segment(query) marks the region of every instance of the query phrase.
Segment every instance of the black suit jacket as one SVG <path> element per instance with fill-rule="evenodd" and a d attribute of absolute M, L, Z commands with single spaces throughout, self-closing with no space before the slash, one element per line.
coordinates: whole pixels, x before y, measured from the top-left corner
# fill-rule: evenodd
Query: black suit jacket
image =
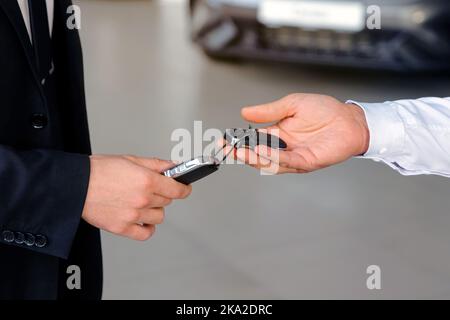
<path fill-rule="evenodd" d="M 88 187 L 90 166 L 88 156 L 91 152 L 85 103 L 82 55 L 78 31 L 66 28 L 67 9 L 71 4 L 70 0 L 55 0 L 55 11 L 53 33 L 55 76 L 57 91 L 56 108 L 49 108 L 35 65 L 32 46 L 16 0 L 0 0 L 0 299 L 41 299 L 78 298 L 97 299 L 101 298 L 102 276 L 101 250 L 99 230 L 80 220 Z M 66 270 L 69 265 L 78 265 L 81 270 L 81 290 L 68 290 L 66 286 L 67 275 Z"/>

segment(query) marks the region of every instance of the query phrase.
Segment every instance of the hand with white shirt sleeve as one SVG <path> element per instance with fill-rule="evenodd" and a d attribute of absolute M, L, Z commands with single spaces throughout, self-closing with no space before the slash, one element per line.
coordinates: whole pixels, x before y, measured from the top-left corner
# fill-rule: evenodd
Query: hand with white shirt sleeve
<path fill-rule="evenodd" d="M 273 150 L 259 145 L 254 151 L 239 148 L 236 155 L 239 159 L 257 168 L 277 173 L 305 173 L 339 163 L 355 156 L 360 156 L 382 161 L 401 173 L 406 175 L 423 174 L 437 174 L 450 177 L 450 99 L 429 98 L 372 104 L 358 103 L 351 101 L 344 103 L 328 96 L 309 94 L 293 94 L 275 102 L 259 106 L 243 108 L 241 113 L 245 120 L 256 123 L 276 123 L 266 128 L 273 134 L 277 134 L 289 145 L 286 151 Z"/>
<path fill-rule="evenodd" d="M 236 155 L 238 159 L 260 169 L 274 173 L 306 173 L 342 162 L 354 156 L 361 155 L 367 151 L 369 143 L 369 134 L 363 110 L 354 104 L 345 104 L 329 96 L 310 94 L 293 94 L 269 104 L 243 108 L 241 114 L 246 121 L 257 123 L 263 123 L 276 122 L 276 124 L 266 128 L 271 134 L 280 136 L 287 144 L 287 149 L 283 151 L 271 150 L 263 146 L 257 146 L 254 150 L 258 157 L 254 156 L 253 151 L 246 149 L 238 149 Z"/>

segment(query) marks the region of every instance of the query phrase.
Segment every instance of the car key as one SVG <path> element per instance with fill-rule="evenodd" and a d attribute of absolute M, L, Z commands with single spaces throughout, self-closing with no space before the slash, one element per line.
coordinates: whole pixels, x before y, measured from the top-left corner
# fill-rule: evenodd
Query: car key
<path fill-rule="evenodd" d="M 287 146 L 283 140 L 275 136 L 261 132 L 256 129 L 243 129 L 238 128 L 234 129 L 227 129 L 224 136 L 224 139 L 231 147 L 230 151 L 222 157 L 221 162 L 215 157 L 227 146 L 226 142 L 223 146 L 216 154 L 215 156 L 201 156 L 177 165 L 170 169 L 166 170 L 163 174 L 168 177 L 174 178 L 178 182 L 188 185 L 205 177 L 217 171 L 222 163 L 234 149 L 244 147 L 253 148 L 257 145 L 263 144 L 272 148 L 285 149 Z"/>
<path fill-rule="evenodd" d="M 186 185 L 188 185 L 213 173 L 218 170 L 220 164 L 218 160 L 214 157 L 201 156 L 186 162 L 184 162 L 168 170 L 163 173 L 165 176 L 174 178 L 177 181 Z"/>
<path fill-rule="evenodd" d="M 248 148 L 253 149 L 258 145 L 264 145 L 270 148 L 277 149 L 286 149 L 287 145 L 285 141 L 278 137 L 277 136 L 262 132 L 257 129 L 252 129 L 251 127 L 248 129 L 243 129 L 239 128 L 231 129 L 227 129 L 225 133 L 225 140 L 231 144 L 233 144 L 233 140 L 240 140 L 235 144 L 235 148 L 240 148 L 244 147 Z"/>

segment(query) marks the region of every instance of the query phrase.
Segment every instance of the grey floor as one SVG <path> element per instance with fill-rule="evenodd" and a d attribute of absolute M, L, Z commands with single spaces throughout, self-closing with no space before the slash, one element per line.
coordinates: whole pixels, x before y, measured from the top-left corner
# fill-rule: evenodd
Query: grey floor
<path fill-rule="evenodd" d="M 356 159 L 341 165 L 308 175 L 288 175 L 276 177 L 264 177 L 244 166 L 226 166 L 220 172 L 197 184 L 191 197 L 168 208 L 166 222 L 150 242 L 138 243 L 103 233 L 105 273 L 104 299 L 138 299 L 273 298 L 277 299 L 318 298 L 450 298 L 450 180 L 433 176 L 403 177 L 379 163 Z M 330 94 L 342 99 L 352 98 L 367 101 L 426 96 L 449 96 L 450 80 L 443 76 L 423 75 L 415 77 L 387 74 L 311 68 L 262 63 L 224 63 L 209 60 L 189 41 L 185 3 L 177 0 L 135 1 L 78 0 L 82 10 L 82 37 L 84 45 L 87 95 L 93 146 L 96 153 L 127 153 L 168 158 L 174 143 L 169 140 L 175 128 L 193 129 L 193 120 L 202 120 L 204 128 L 226 128 L 246 125 L 239 117 L 240 106 L 273 100 L 291 92 L 317 92 Z M 366 288 L 366 267 L 372 264 L 380 265 L 382 273 L 382 290 L 372 292 Z"/>

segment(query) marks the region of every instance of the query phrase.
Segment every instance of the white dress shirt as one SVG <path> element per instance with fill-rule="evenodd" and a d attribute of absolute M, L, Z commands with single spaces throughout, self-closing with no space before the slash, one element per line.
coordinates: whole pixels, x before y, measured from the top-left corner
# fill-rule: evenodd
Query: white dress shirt
<path fill-rule="evenodd" d="M 31 30 L 30 16 L 29 11 L 28 0 L 17 0 L 22 13 L 27 30 L 30 37 L 30 41 L 32 41 Z M 46 0 L 47 9 L 49 22 L 49 28 L 50 36 L 52 33 L 53 26 L 54 8 L 54 0 Z"/>
<path fill-rule="evenodd" d="M 405 175 L 433 174 L 450 177 L 450 98 L 433 98 L 429 97 L 416 100 L 408 100 L 390 101 L 382 103 L 361 103 L 349 101 L 360 106 L 364 110 L 370 133 L 370 146 L 363 158 L 368 158 L 385 163 L 395 170 Z"/>

